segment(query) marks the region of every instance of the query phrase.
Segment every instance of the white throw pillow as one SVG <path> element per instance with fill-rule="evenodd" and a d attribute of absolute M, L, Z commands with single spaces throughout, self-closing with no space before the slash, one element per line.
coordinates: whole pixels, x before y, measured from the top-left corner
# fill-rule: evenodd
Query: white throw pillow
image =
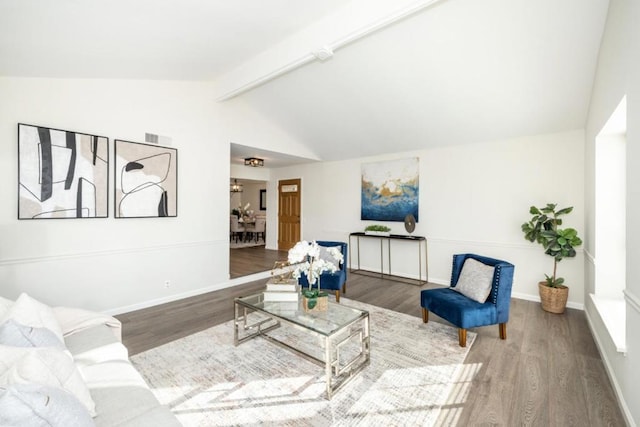
<path fill-rule="evenodd" d="M 495 268 L 482 263 L 472 258 L 467 258 L 464 263 L 457 284 L 452 289 L 479 303 L 485 303 L 491 291 L 494 272 Z"/>
<path fill-rule="evenodd" d="M 335 266 L 337 271 L 340 267 L 340 263 L 342 259 L 341 247 L 339 246 L 327 247 L 323 246 L 319 246 L 319 258 L 322 260 Z"/>
<path fill-rule="evenodd" d="M 36 300 L 25 293 L 22 293 L 11 307 L 0 319 L 0 325 L 9 319 L 13 319 L 20 324 L 38 328 L 43 327 L 49 329 L 58 337 L 61 342 L 65 341 L 59 324 L 53 312 L 52 308 Z"/>
<path fill-rule="evenodd" d="M 50 330 L 46 328 L 41 328 L 23 325 L 13 319 L 10 319 L 0 325 L 0 344 L 4 345 L 22 347 L 55 347 L 62 350 L 66 350 L 65 344 L 59 340 L 57 336 Z"/>
<path fill-rule="evenodd" d="M 35 384 L 15 384 L 0 388 L 0 425 L 5 426 L 38 427 L 66 426 L 81 427 L 96 426 L 86 408 L 71 394 L 60 388 Z"/>
<path fill-rule="evenodd" d="M 95 406 L 88 389 L 75 365 L 70 357 L 62 351 L 53 347 L 35 348 L 16 347 L 0 345 L 0 386 L 16 384 L 34 383 L 63 388 L 75 396 L 87 409 L 92 416 L 96 416 Z"/>
<path fill-rule="evenodd" d="M 14 303 L 14 301 L 5 298 L 1 296 L 0 297 L 0 318 L 4 316 L 5 314 L 11 307 Z"/>

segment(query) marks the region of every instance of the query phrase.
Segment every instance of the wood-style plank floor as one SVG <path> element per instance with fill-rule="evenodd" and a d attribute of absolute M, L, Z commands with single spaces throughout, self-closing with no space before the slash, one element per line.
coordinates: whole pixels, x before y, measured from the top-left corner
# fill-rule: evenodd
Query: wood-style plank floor
<path fill-rule="evenodd" d="M 625 422 L 620 410 L 600 356 L 589 330 L 584 312 L 568 309 L 562 316 L 543 312 L 538 303 L 513 298 L 506 342 L 499 339 L 497 326 L 472 329 L 478 336 L 465 361 L 465 380 L 459 385 L 442 412 L 438 425 L 549 426 L 624 426 Z M 117 316 L 123 322 L 123 341 L 132 355 L 232 319 L 233 315 L 233 298 L 263 289 L 266 279 L 146 309 Z M 350 273 L 345 297 L 415 316 L 415 322 L 421 322 L 420 290 L 437 286 L 429 284 L 418 286 Z M 255 265 L 256 253 L 247 252 L 246 265 Z M 430 321 L 446 322 L 431 313 Z M 273 261 L 263 261 L 269 265 L 265 270 L 271 269 Z"/>
<path fill-rule="evenodd" d="M 230 278 L 233 279 L 252 274 L 269 270 L 273 268 L 275 261 L 287 260 L 288 251 L 271 250 L 267 249 L 263 246 L 252 247 L 237 249 L 230 249 Z"/>

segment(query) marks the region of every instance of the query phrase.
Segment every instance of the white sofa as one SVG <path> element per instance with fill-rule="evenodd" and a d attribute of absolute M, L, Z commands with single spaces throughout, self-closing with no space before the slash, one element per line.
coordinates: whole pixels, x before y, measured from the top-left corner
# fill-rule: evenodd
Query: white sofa
<path fill-rule="evenodd" d="M 141 376 L 129 361 L 127 348 L 121 343 L 121 323 L 113 317 L 81 309 L 60 307 L 51 308 L 23 294 L 14 302 L 0 297 L 0 425 L 95 426 L 181 426 L 176 417 L 164 406 L 159 403 Z"/>

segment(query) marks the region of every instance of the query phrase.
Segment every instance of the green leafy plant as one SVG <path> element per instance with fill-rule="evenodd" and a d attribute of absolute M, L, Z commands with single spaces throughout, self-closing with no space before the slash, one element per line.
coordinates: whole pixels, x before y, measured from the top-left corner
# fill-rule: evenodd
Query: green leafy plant
<path fill-rule="evenodd" d="M 392 229 L 388 227 L 383 225 L 370 225 L 365 228 L 365 231 L 385 232 L 390 232 L 391 230 Z"/>
<path fill-rule="evenodd" d="M 328 293 L 326 291 L 322 291 L 317 288 L 312 288 L 308 289 L 302 289 L 302 295 L 309 300 L 307 305 L 309 309 L 313 309 L 317 304 L 319 298 L 328 296 Z"/>
<path fill-rule="evenodd" d="M 537 242 L 543 246 L 546 254 L 554 258 L 553 275 L 549 276 L 545 274 L 547 286 L 554 287 L 563 287 L 564 279 L 556 275 L 558 262 L 562 261 L 562 259 L 576 256 L 575 248 L 583 243 L 576 230 L 572 228 L 561 229 L 562 221 L 559 217 L 571 213 L 574 207 L 568 207 L 556 210 L 556 204 L 549 203 L 544 207 L 540 208 L 533 206 L 530 207 L 529 213 L 533 215 L 530 221 L 525 223 L 521 227 L 526 239 L 532 242 Z"/>

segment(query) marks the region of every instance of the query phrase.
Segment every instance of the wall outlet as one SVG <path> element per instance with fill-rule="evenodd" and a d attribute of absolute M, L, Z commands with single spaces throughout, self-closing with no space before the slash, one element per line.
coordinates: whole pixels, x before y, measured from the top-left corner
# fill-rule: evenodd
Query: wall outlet
<path fill-rule="evenodd" d="M 169 288 L 171 285 L 171 284 L 170 280 L 165 280 L 164 285 L 165 288 Z"/>

